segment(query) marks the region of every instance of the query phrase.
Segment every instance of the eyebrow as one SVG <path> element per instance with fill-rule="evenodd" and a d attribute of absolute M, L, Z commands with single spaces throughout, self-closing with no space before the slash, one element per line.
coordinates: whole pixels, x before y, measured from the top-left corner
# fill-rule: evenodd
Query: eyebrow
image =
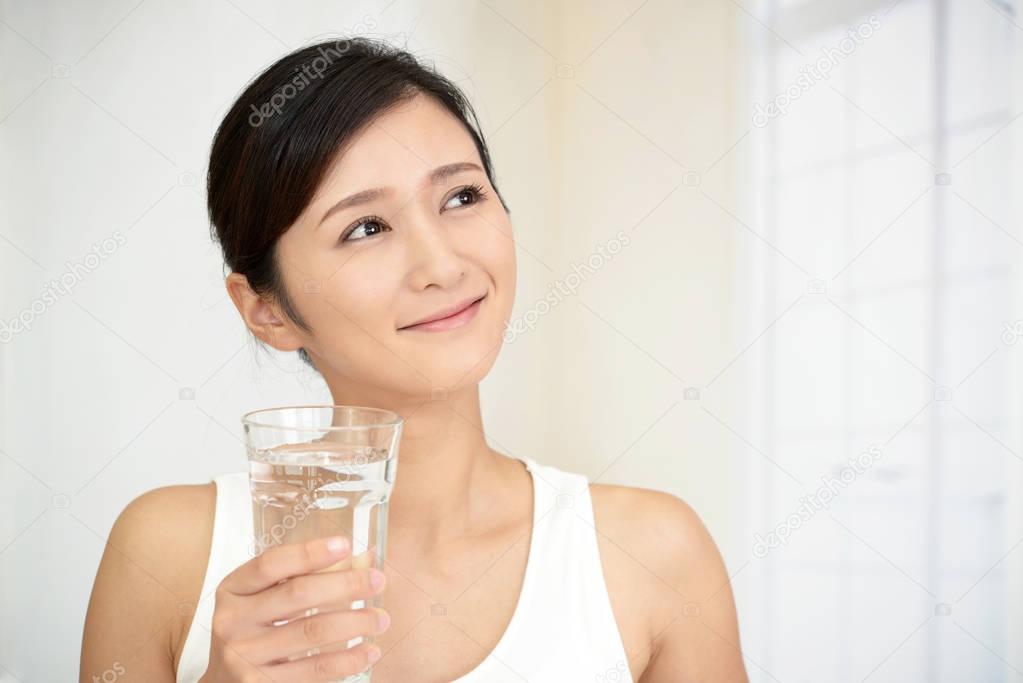
<path fill-rule="evenodd" d="M 373 188 L 358 192 L 338 201 L 325 212 L 318 225 L 321 225 L 333 214 L 353 207 L 369 203 L 389 193 L 386 188 Z M 438 184 L 453 175 L 469 170 L 484 171 L 479 165 L 471 162 L 456 162 L 438 167 L 432 170 L 427 178 L 428 184 Z"/>

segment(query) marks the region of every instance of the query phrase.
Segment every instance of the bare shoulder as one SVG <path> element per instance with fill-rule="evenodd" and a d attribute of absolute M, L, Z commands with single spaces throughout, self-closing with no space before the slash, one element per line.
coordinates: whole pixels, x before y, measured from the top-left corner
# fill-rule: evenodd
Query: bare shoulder
<path fill-rule="evenodd" d="M 95 579 L 86 617 L 82 647 L 80 680 L 88 681 L 110 670 L 115 661 L 124 671 L 113 670 L 120 680 L 173 681 L 177 656 L 202 586 L 211 541 L 216 492 L 214 483 L 160 487 L 141 494 L 129 502 L 117 517 L 110 532 Z"/>
<path fill-rule="evenodd" d="M 668 492 L 644 488 L 605 484 L 590 484 L 596 524 L 599 531 L 618 538 L 650 559 L 655 567 L 660 567 L 673 574 L 683 565 L 694 568 L 702 564 L 713 563 L 718 559 L 716 547 L 701 518 L 687 502 Z"/>
<path fill-rule="evenodd" d="M 194 585 L 197 573 L 201 585 L 211 540 L 216 494 L 215 484 L 174 485 L 156 488 L 141 494 L 130 502 L 119 515 L 111 532 L 108 552 L 112 545 L 126 565 L 147 573 L 164 588 L 184 597 Z M 197 565 L 193 560 L 202 560 Z"/>
<path fill-rule="evenodd" d="M 654 592 L 666 593 L 681 605 L 695 598 L 698 588 L 707 581 L 707 577 L 721 574 L 722 561 L 716 545 L 699 515 L 687 502 L 672 494 L 652 489 L 604 484 L 590 484 L 594 510 L 594 518 L 599 540 L 631 558 L 635 575 L 645 575 L 644 583 Z"/>
<path fill-rule="evenodd" d="M 633 678 L 644 683 L 690 680 L 746 681 L 740 650 L 734 599 L 725 565 L 717 546 L 700 516 L 686 501 L 670 493 L 651 489 L 604 484 L 590 484 L 599 548 L 612 603 L 628 650 Z M 628 606 L 642 605 L 638 611 Z"/>

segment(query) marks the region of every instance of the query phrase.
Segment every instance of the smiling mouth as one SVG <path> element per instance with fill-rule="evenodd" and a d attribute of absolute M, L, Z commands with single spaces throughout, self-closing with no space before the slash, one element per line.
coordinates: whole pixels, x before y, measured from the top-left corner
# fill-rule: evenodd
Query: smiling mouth
<path fill-rule="evenodd" d="M 466 324 L 474 318 L 483 301 L 485 300 L 487 295 L 485 294 L 460 310 L 443 317 L 399 328 L 398 331 L 442 331 L 457 328 Z"/>

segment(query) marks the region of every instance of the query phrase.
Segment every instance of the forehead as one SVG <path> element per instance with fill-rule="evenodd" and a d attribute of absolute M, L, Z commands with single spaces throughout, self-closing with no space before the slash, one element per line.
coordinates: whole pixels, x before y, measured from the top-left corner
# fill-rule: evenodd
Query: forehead
<path fill-rule="evenodd" d="M 353 193 L 370 187 L 401 186 L 416 186 L 429 171 L 438 166 L 458 161 L 481 161 L 470 134 L 460 120 L 432 98 L 421 94 L 377 117 L 354 137 L 332 169 L 325 182 L 331 193 L 338 192 Z"/>

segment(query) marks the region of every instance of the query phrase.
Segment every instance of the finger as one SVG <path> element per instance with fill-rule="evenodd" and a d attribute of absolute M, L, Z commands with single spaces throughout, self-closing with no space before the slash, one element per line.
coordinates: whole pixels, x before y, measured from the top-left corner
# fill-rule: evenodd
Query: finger
<path fill-rule="evenodd" d="M 381 652 L 378 646 L 364 642 L 342 651 L 316 654 L 289 662 L 263 667 L 262 671 L 276 683 L 292 683 L 329 682 L 364 671 L 378 659 Z M 377 656 L 371 658 L 371 652 Z"/>
<path fill-rule="evenodd" d="M 342 536 L 333 536 L 300 543 L 286 543 L 268 548 L 259 555 L 246 562 L 225 577 L 221 585 L 225 590 L 238 595 L 250 595 L 261 591 L 291 577 L 305 574 L 329 567 L 348 555 L 351 547 L 350 541 Z"/>
<path fill-rule="evenodd" d="M 374 568 L 369 568 L 308 574 L 294 577 L 266 590 L 256 599 L 252 599 L 249 608 L 250 621 L 263 624 L 274 624 L 282 621 L 340 609 L 349 610 L 354 601 L 368 599 L 382 591 L 386 583 L 385 574 Z"/>
<path fill-rule="evenodd" d="M 390 618 L 384 610 L 376 608 L 365 608 L 356 610 L 337 611 L 294 620 L 284 625 L 265 630 L 258 636 L 235 644 L 234 648 L 241 656 L 275 664 L 293 658 L 345 649 L 348 641 L 358 637 L 371 637 L 382 633 L 390 625 Z"/>
<path fill-rule="evenodd" d="M 344 556 L 338 561 L 324 569 L 317 571 L 333 571 L 350 569 L 355 568 L 367 568 L 373 566 L 377 563 L 376 551 L 376 546 L 374 545 L 363 552 L 353 556 L 351 552 Z"/>

